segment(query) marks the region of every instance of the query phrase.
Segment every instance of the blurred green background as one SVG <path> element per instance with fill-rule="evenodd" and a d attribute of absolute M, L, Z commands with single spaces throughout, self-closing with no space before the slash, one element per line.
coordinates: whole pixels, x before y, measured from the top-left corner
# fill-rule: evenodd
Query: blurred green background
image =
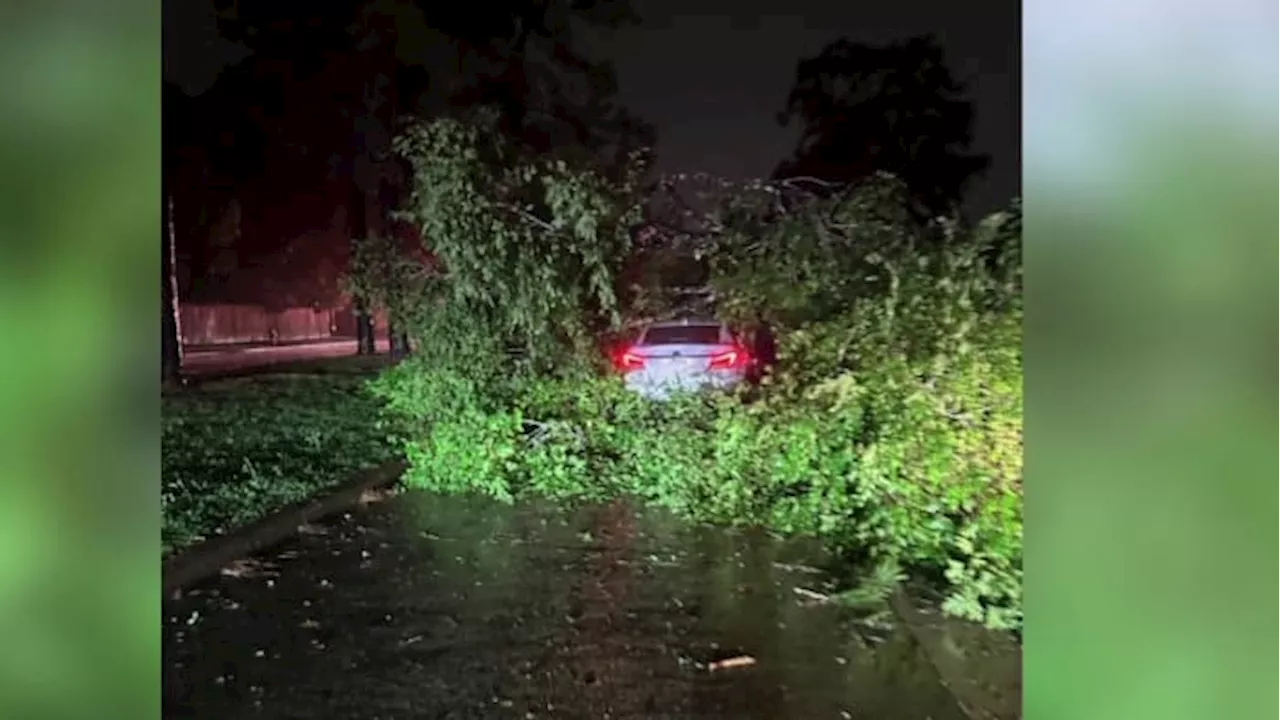
<path fill-rule="evenodd" d="M 1026 557 L 1025 709 L 1031 719 L 1258 718 L 1276 716 L 1277 556 L 1276 378 L 1277 366 L 1277 3 L 1235 0 L 1218 4 L 1086 1 L 1079 4 L 1024 4 L 1024 177 L 1027 280 Z"/>
<path fill-rule="evenodd" d="M 0 12 L 0 184 L 0 546 L 0 718 L 142 718 L 159 716 L 159 531 L 157 386 L 160 160 L 160 3 L 53 2 L 7 4 Z"/>
<path fill-rule="evenodd" d="M 1025 224 L 1028 267 L 1026 713 L 1027 718 L 1270 718 L 1276 716 L 1276 505 L 1275 323 L 1277 223 L 1277 4 L 1230 0 L 1218 4 L 1089 1 L 1024 5 Z M 0 338 L 0 639 L 0 718 L 139 718 L 159 716 L 158 361 L 160 3 L 61 0 L 0 9 L 0 162 Z"/>

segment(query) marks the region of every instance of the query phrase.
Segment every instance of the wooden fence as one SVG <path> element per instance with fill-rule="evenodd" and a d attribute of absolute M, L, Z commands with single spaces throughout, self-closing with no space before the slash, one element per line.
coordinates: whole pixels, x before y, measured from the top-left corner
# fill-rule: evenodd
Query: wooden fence
<path fill-rule="evenodd" d="M 260 306 L 224 304 L 181 304 L 180 309 L 180 326 L 183 344 L 187 346 L 220 345 L 227 344 L 318 341 L 333 338 L 347 338 L 356 336 L 354 317 L 350 307 L 330 308 L 294 307 L 278 311 L 270 311 Z M 375 333 L 385 334 L 385 317 L 375 315 Z"/>

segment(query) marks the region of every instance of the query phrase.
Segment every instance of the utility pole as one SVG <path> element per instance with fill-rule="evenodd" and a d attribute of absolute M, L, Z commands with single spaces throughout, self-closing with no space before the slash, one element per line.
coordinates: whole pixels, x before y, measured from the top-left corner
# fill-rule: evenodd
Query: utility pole
<path fill-rule="evenodd" d="M 180 383 L 183 357 L 179 299 L 176 269 L 176 238 L 172 192 L 166 195 L 166 215 L 165 230 L 163 234 L 162 257 L 162 383 L 172 385 Z"/>

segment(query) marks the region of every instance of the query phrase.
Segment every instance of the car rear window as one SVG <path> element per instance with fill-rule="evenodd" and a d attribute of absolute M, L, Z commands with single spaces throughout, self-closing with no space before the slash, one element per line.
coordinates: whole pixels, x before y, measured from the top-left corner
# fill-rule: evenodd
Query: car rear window
<path fill-rule="evenodd" d="M 685 326 L 663 326 L 649 328 L 643 337 L 642 344 L 647 345 L 663 345 L 686 344 L 713 345 L 721 343 L 721 327 L 717 325 L 689 325 Z"/>

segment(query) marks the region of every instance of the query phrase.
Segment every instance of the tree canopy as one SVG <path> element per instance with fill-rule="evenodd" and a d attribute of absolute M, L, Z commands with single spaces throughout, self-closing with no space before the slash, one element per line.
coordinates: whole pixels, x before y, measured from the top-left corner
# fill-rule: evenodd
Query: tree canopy
<path fill-rule="evenodd" d="M 653 143 L 653 128 L 616 102 L 616 81 L 611 65 L 584 55 L 576 36 L 581 29 L 618 26 L 638 19 L 629 4 L 594 0 L 510 0 L 476 5 L 431 3 L 424 0 L 364 0 L 330 3 L 254 0 L 219 0 L 216 4 L 219 36 L 244 48 L 245 57 L 224 71 L 213 92 L 256 98 L 238 114 L 252 122 L 223 119 L 224 130 L 236 134 L 235 154 L 249 173 L 260 169 L 265 152 L 292 152 L 298 160 L 332 165 L 343 174 L 355 172 L 361 156 L 383 162 L 391 157 L 391 139 L 400 129 L 399 116 L 433 117 L 457 108 L 492 106 L 500 110 L 499 130 L 540 150 L 571 147 L 600 154 L 622 166 L 629 151 Z M 218 105 L 236 105 L 233 98 L 223 98 Z"/>
<path fill-rule="evenodd" d="M 937 214 L 951 210 L 960 199 L 967 181 L 987 166 L 986 158 L 970 154 L 972 108 L 962 86 L 947 69 L 940 44 L 932 37 L 918 37 L 882 46 L 870 46 L 843 39 L 828 44 L 817 56 L 800 61 L 784 111 L 778 116 L 781 123 L 799 122 L 802 133 L 794 154 L 776 168 L 775 178 L 807 176 L 846 184 L 884 171 L 901 179 L 924 211 Z"/>

